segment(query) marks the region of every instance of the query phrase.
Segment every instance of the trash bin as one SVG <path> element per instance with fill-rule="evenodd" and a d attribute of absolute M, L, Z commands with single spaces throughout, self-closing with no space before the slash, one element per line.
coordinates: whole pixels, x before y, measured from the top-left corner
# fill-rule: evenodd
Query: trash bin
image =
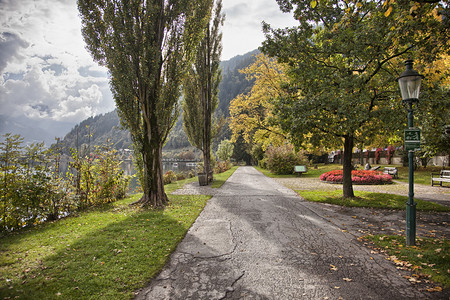
<path fill-rule="evenodd" d="M 198 173 L 198 177 L 199 183 L 200 186 L 204 186 L 208 185 L 208 181 L 207 174 L 205 173 Z"/>

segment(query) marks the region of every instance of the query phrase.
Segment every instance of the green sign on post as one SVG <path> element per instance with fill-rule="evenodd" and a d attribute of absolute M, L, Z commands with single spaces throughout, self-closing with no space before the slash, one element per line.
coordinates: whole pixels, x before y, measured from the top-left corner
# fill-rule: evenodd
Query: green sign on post
<path fill-rule="evenodd" d="M 413 151 L 420 150 L 420 141 L 421 133 L 420 129 L 416 128 L 411 128 L 409 129 L 405 129 L 405 150 L 408 151 L 412 150 Z"/>

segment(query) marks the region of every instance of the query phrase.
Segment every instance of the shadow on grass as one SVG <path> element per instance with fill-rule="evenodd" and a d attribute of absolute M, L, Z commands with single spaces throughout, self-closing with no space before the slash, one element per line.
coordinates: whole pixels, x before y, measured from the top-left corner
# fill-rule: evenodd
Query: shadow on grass
<path fill-rule="evenodd" d="M 2 283 L 0 287 L 0 298 L 44 299 L 124 299 L 132 297 L 134 291 L 144 286 L 164 265 L 170 254 L 181 240 L 206 203 L 206 198 L 198 197 L 185 202 L 186 196 L 179 198 L 171 195 L 172 204 L 165 210 L 125 210 L 120 212 L 108 211 L 102 212 L 98 220 L 87 218 L 73 218 L 72 222 L 82 221 L 84 224 L 50 224 L 44 228 L 33 230 L 24 234 L 11 235 L 3 240 L 1 257 Z M 12 244 L 26 243 L 28 239 L 40 240 L 39 235 L 46 235 L 44 247 L 35 247 L 21 248 L 25 255 L 34 255 L 38 258 L 33 262 L 18 267 L 15 274 L 6 274 L 6 268 L 14 264 L 21 264 L 21 258 L 9 262 L 8 251 L 13 255 L 18 248 L 9 249 Z M 64 235 L 72 235 L 79 229 L 71 243 L 66 241 Z M 106 225 L 108 218 L 117 219 Z M 52 239 L 47 239 L 49 235 L 54 235 Z"/>

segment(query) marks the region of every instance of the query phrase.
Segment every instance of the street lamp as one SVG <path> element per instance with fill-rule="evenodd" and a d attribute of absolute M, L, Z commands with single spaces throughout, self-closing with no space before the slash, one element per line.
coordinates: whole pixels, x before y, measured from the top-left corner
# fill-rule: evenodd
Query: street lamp
<path fill-rule="evenodd" d="M 420 147 L 420 132 L 418 129 L 414 129 L 413 124 L 413 104 L 419 101 L 418 99 L 421 85 L 421 80 L 425 77 L 417 72 L 418 71 L 413 70 L 413 60 L 407 60 L 405 63 L 406 69 L 397 79 L 400 87 L 402 98 L 402 103 L 408 112 L 408 128 L 405 132 L 405 149 L 410 152 L 408 153 L 409 163 L 409 197 L 406 209 L 406 245 L 415 245 L 416 227 L 416 203 L 414 203 L 414 167 L 413 163 L 414 157 L 414 150 Z"/>

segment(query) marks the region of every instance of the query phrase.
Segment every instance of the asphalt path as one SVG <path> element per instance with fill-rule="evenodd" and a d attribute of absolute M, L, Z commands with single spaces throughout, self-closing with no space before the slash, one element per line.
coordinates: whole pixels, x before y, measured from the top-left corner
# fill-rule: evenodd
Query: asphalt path
<path fill-rule="evenodd" d="M 350 234 L 321 214 L 315 207 L 304 201 L 294 192 L 250 167 L 240 167 L 215 194 L 172 255 L 170 261 L 159 275 L 144 289 L 137 294 L 136 299 L 323 299 L 439 299 L 439 295 L 426 292 L 413 285 L 399 273 L 394 264 L 386 260 L 384 256 L 375 253 Z"/>

